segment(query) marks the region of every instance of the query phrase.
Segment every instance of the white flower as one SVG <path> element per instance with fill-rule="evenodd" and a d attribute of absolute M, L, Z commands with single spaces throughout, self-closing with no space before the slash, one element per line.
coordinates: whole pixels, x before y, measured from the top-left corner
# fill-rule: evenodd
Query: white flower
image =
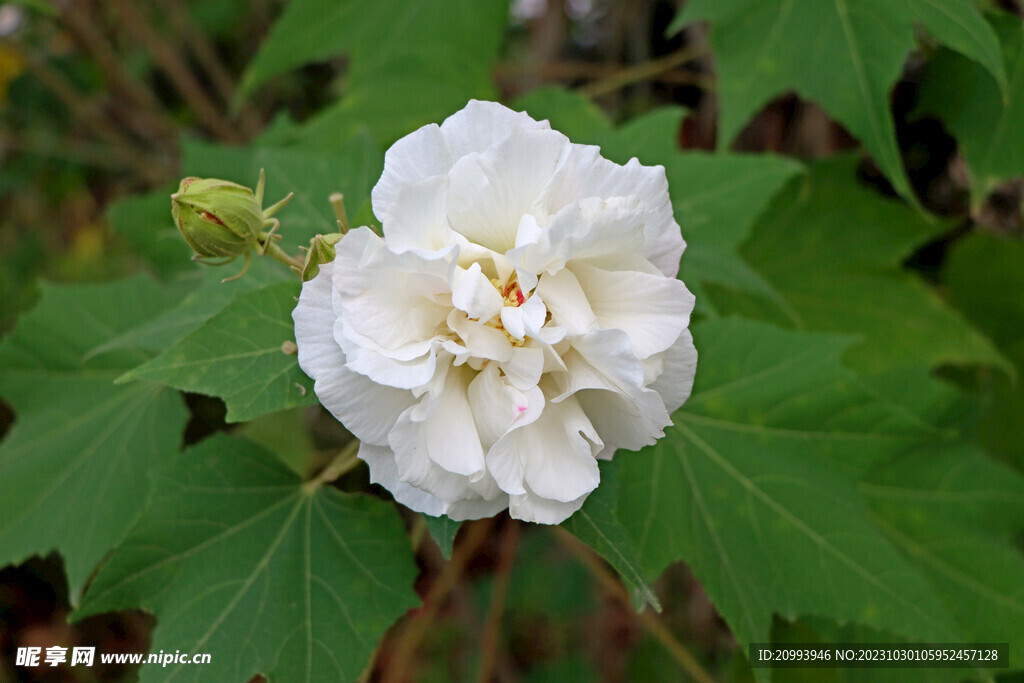
<path fill-rule="evenodd" d="M 598 147 L 574 144 L 548 125 L 494 103 L 473 101 L 441 125 L 427 125 L 395 143 L 386 154 L 384 171 L 372 194 L 374 212 L 382 222 L 384 240 L 365 227 L 351 231 L 336 246 L 336 259 L 304 286 L 294 314 L 299 364 L 314 380 L 318 399 L 361 441 L 359 456 L 369 464 L 372 479 L 390 490 L 398 501 L 415 510 L 460 520 L 490 516 L 507 507 L 514 518 L 557 524 L 575 512 L 599 482 L 598 458 L 610 458 L 617 448 L 635 449 L 654 443 L 691 390 L 697 356 L 687 327 L 694 299 L 676 275 L 685 244 L 673 216 L 663 167 L 644 167 L 634 159 L 622 167 L 601 157 Z"/>

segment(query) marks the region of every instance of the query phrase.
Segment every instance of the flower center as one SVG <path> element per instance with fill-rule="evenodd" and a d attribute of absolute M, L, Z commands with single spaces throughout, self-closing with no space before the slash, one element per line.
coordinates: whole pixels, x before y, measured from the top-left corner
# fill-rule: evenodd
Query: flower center
<path fill-rule="evenodd" d="M 515 273 L 513 273 L 511 279 L 507 282 L 503 282 L 496 278 L 491 279 L 492 284 L 502 296 L 504 307 L 518 307 L 525 303 L 526 298 L 519 285 Z M 510 343 L 516 347 L 522 347 L 525 343 L 525 339 L 519 339 L 512 336 L 504 327 L 499 314 L 483 324 L 485 325 L 504 332 Z"/>
<path fill-rule="evenodd" d="M 492 279 L 491 282 L 503 297 L 503 302 L 506 306 L 517 307 L 521 305 L 525 302 L 526 298 L 522 292 L 516 278 L 514 273 L 512 279 L 507 283 L 503 283 L 497 279 Z"/>

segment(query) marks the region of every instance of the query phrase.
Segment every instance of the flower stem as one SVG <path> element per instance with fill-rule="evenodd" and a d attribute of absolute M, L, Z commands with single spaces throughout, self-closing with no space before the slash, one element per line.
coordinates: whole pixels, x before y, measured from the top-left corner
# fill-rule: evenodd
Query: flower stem
<path fill-rule="evenodd" d="M 276 244 L 272 242 L 268 242 L 266 248 L 265 254 L 271 257 L 275 260 L 291 268 L 301 270 L 304 264 L 302 260 L 298 257 L 293 257 L 288 254 Z"/>
<path fill-rule="evenodd" d="M 491 534 L 495 520 L 488 518 L 467 523 L 468 527 L 460 543 L 455 546 L 452 556 L 430 586 L 420 609 L 411 612 L 399 625 L 394 644 L 385 660 L 376 662 L 378 666 L 384 664 L 381 679 L 384 683 L 394 683 L 410 680 L 410 669 L 420 643 L 430 632 L 437 614 L 457 585 L 467 565 Z"/>
<path fill-rule="evenodd" d="M 492 680 L 499 653 L 502 617 L 504 613 L 512 566 L 517 549 L 520 527 L 519 521 L 508 519 L 505 525 L 500 543 L 498 559 L 493 582 L 491 603 L 487 613 L 481 643 L 481 663 L 477 680 L 483 683 L 488 683 Z"/>
<path fill-rule="evenodd" d="M 357 455 L 360 443 L 358 439 L 354 438 L 334 457 L 330 463 L 319 472 L 317 476 L 306 483 L 304 487 L 307 492 L 311 493 L 320 487 L 336 480 L 356 467 L 361 462 Z"/>

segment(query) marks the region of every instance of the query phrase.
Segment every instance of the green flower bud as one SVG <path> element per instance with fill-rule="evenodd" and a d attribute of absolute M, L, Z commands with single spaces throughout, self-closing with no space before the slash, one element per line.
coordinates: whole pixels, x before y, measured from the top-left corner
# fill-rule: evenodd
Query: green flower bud
<path fill-rule="evenodd" d="M 320 265 L 334 261 L 335 255 L 335 246 L 344 236 L 340 233 L 331 233 L 333 234 L 318 235 L 311 239 L 303 267 L 299 273 L 303 282 L 311 280 L 318 274 Z"/>
<path fill-rule="evenodd" d="M 177 226 L 186 241 L 201 259 L 222 259 L 227 262 L 249 251 L 258 241 L 266 222 L 261 204 L 251 189 L 226 180 L 190 177 L 182 180 L 177 192 L 172 195 L 172 215 Z"/>

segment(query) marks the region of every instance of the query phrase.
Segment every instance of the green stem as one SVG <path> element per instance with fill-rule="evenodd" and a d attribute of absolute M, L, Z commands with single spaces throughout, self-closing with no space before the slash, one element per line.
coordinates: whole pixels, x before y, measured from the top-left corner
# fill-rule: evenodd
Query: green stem
<path fill-rule="evenodd" d="M 298 257 L 293 257 L 289 255 L 274 242 L 267 242 L 266 247 L 265 254 L 277 261 L 291 268 L 297 269 L 299 272 L 303 268 L 304 262 Z"/>
<path fill-rule="evenodd" d="M 306 483 L 304 487 L 310 494 L 321 486 L 333 482 L 356 467 L 361 462 L 357 454 L 360 443 L 358 439 L 353 438 L 335 457 L 328 465 L 321 470 L 317 476 Z"/>

